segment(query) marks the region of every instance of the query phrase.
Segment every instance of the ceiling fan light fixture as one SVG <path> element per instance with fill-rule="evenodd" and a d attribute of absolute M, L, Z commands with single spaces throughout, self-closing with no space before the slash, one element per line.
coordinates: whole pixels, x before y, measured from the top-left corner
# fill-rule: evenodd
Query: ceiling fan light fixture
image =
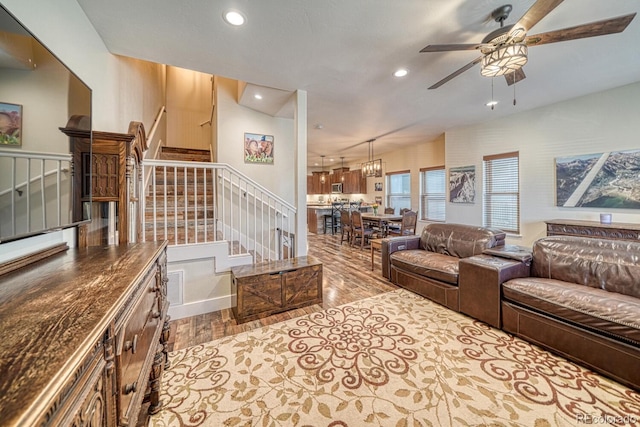
<path fill-rule="evenodd" d="M 486 54 L 482 59 L 482 63 L 481 74 L 486 77 L 496 77 L 516 71 L 523 67 L 528 62 L 528 50 L 526 45 L 521 43 L 507 45 L 501 46 Z"/>

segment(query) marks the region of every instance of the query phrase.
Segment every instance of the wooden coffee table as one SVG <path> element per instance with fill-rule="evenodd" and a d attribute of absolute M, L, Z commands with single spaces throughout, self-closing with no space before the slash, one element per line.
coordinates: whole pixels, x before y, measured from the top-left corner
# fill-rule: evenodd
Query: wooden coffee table
<path fill-rule="evenodd" d="M 231 267 L 232 279 L 231 287 L 232 295 L 232 312 L 238 324 L 266 317 L 273 314 L 314 304 L 322 304 L 322 263 L 310 256 L 304 256 L 278 261 L 266 262 L 250 265 Z"/>

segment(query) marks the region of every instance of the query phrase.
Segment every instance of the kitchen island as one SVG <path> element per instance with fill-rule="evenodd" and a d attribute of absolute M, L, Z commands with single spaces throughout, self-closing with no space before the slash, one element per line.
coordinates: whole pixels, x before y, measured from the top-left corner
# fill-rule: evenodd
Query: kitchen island
<path fill-rule="evenodd" d="M 335 202 L 333 203 L 307 203 L 307 216 L 308 232 L 316 234 L 321 234 L 325 233 L 324 219 L 326 215 L 333 215 L 338 219 L 334 220 L 339 224 L 339 211 L 341 209 L 348 209 L 349 211 L 358 210 L 361 212 L 369 212 L 373 209 L 367 205 L 363 205 L 358 202 Z"/>

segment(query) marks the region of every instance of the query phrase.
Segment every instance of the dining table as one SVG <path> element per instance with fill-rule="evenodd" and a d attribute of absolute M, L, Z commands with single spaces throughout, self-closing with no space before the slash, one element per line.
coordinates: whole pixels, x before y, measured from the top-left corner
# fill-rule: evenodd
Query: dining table
<path fill-rule="evenodd" d="M 379 229 L 382 233 L 382 237 L 386 237 L 388 233 L 388 227 L 390 222 L 395 222 L 402 221 L 402 215 L 392 214 L 384 214 L 362 213 L 361 215 L 363 222 L 366 222 Z"/>

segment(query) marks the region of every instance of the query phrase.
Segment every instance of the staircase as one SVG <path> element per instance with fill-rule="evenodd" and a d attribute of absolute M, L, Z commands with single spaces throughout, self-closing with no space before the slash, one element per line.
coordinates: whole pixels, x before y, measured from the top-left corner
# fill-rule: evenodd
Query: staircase
<path fill-rule="evenodd" d="M 244 258 L 250 255 L 254 262 L 287 258 L 293 256 L 295 240 L 296 208 L 227 164 L 211 163 L 209 151 L 201 150 L 163 147 L 158 160 L 143 160 L 142 167 L 143 184 L 140 191 L 143 196 L 142 218 L 145 241 L 167 240 L 170 246 L 191 245 L 205 243 L 224 246 L 228 256 L 238 255 Z"/>
<path fill-rule="evenodd" d="M 221 240 L 222 236 L 216 233 L 214 194 L 212 191 L 204 192 L 204 188 L 212 186 L 213 178 L 213 170 L 186 167 L 174 168 L 169 167 L 165 169 L 155 168 L 153 179 L 154 184 L 146 193 L 145 214 L 145 240 L 168 240 L 169 245 L 209 242 Z M 210 162 L 210 152 L 206 150 L 168 147 L 162 147 L 159 160 L 180 161 L 198 163 Z"/>

